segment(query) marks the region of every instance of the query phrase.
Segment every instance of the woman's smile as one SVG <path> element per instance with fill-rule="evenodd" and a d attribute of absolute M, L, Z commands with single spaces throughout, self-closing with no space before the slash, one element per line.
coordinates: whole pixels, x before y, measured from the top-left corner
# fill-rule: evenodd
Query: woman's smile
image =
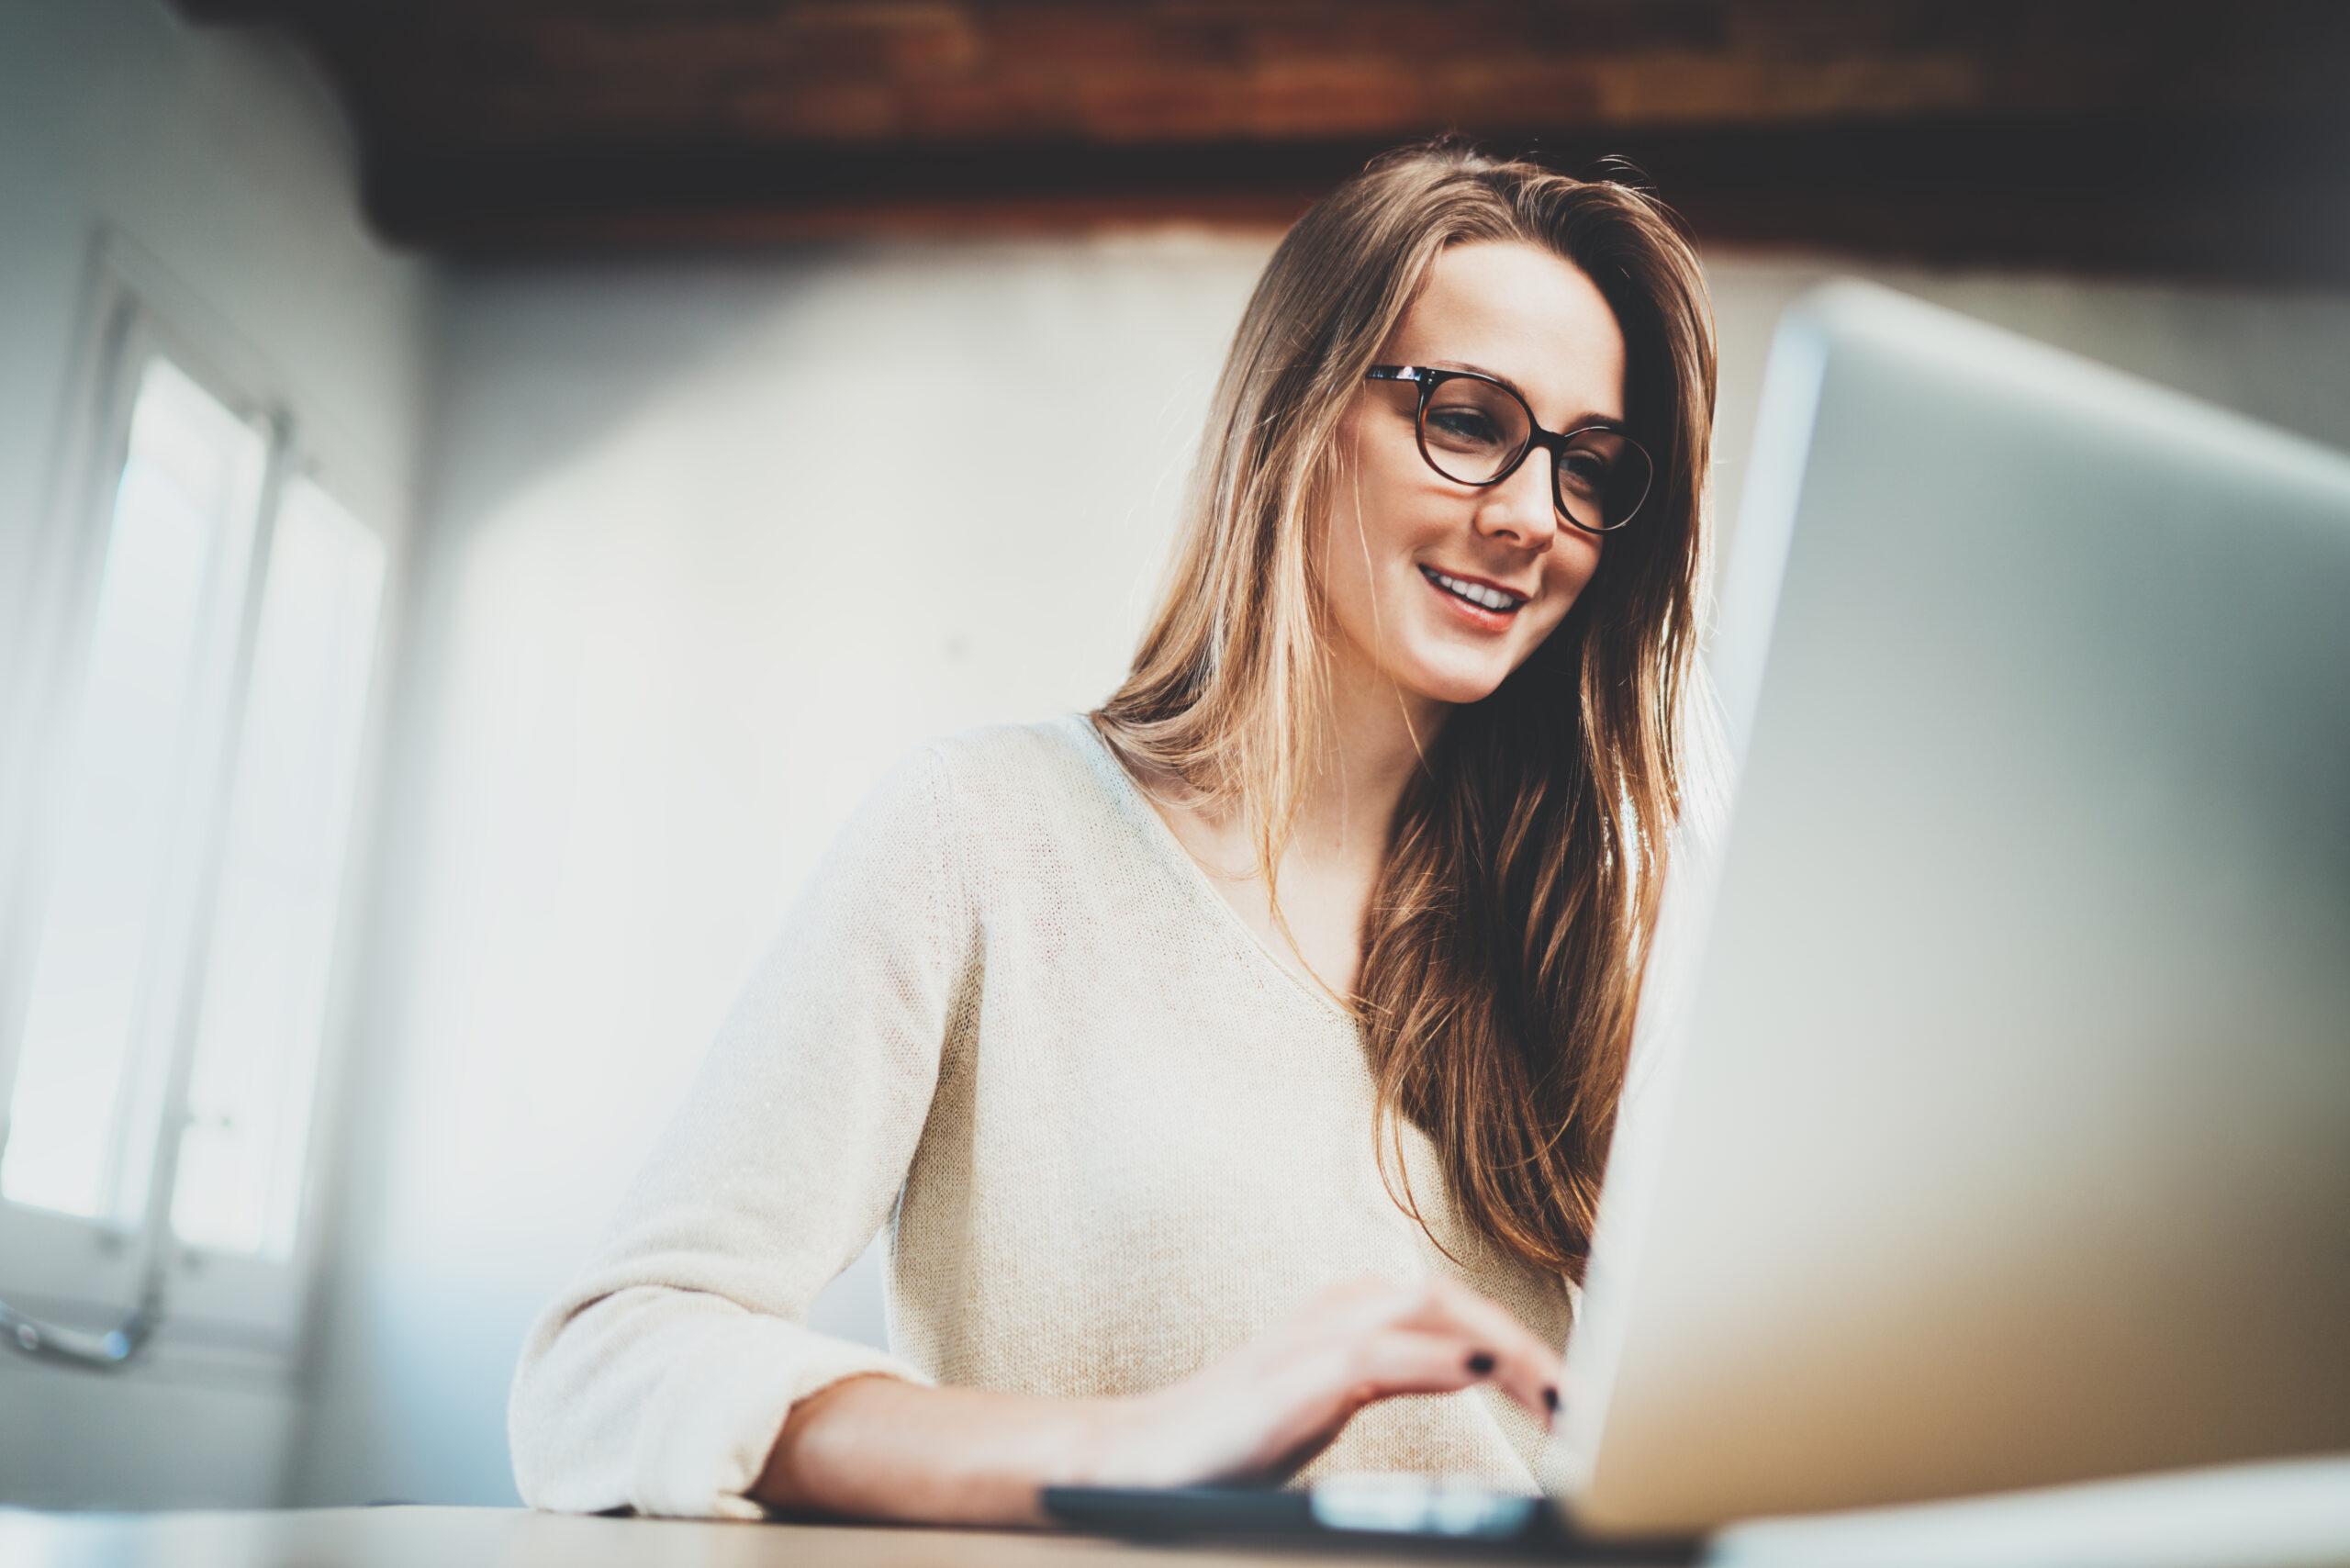
<path fill-rule="evenodd" d="M 1424 565 L 1417 569 L 1435 593 L 1444 601 L 1447 610 L 1457 617 L 1463 625 L 1482 633 L 1497 633 L 1508 630 L 1516 622 L 1517 611 L 1528 600 L 1444 574 Z"/>

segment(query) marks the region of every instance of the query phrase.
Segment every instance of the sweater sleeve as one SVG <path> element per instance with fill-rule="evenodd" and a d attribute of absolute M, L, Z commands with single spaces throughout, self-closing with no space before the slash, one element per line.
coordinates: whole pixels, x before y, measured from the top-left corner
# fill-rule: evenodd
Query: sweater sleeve
<path fill-rule="evenodd" d="M 811 1301 L 870 1243 L 894 1205 L 926 1118 L 946 1036 L 977 962 L 976 924 L 959 875 L 945 756 L 927 745 L 901 761 L 862 803 L 823 857 L 719 1032 L 685 1100 L 619 1209 L 592 1262 L 543 1311 L 528 1333 L 510 1393 L 508 1426 L 517 1484 L 525 1503 L 548 1510 L 755 1518 L 763 1511 L 747 1496 L 794 1402 L 847 1376 L 868 1372 L 930 1381 L 897 1357 L 806 1327 Z"/>

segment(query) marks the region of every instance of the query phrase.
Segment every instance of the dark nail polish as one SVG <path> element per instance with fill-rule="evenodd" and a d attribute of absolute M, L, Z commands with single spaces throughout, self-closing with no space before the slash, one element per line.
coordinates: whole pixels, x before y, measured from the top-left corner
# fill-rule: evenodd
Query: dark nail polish
<path fill-rule="evenodd" d="M 1470 1372 L 1482 1377 L 1493 1372 L 1496 1364 L 1494 1357 L 1486 1351 L 1472 1352 L 1467 1359 L 1466 1365 Z"/>
<path fill-rule="evenodd" d="M 1555 1387 L 1546 1386 L 1543 1391 L 1543 1397 L 1547 1408 L 1553 1413 L 1557 1411 L 1559 1405 L 1559 1395 Z"/>

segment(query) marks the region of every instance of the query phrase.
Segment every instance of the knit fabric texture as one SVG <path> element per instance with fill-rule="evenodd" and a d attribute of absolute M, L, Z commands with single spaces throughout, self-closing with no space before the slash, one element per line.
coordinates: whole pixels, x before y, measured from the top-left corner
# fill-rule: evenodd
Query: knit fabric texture
<path fill-rule="evenodd" d="M 1569 1281 L 1501 1255 L 1458 1219 L 1433 1145 L 1406 1121 L 1401 1139 L 1409 1193 L 1456 1265 L 1392 1197 L 1377 1169 L 1372 1082 L 1358 1023 L 1274 954 L 1217 891 L 1083 713 L 967 730 L 913 749 L 861 803 L 800 892 L 591 1260 L 532 1326 L 511 1389 L 509 1436 L 521 1496 L 543 1509 L 751 1518 L 762 1512 L 747 1496 L 793 1403 L 852 1373 L 1064 1396 L 1161 1388 L 1231 1350 L 1335 1282 L 1368 1273 L 1408 1281 L 1442 1271 L 1498 1301 L 1544 1340 L 1563 1344 L 1575 1301 Z M 1544 1425 L 1495 1389 L 1376 1402 L 1296 1479 L 1375 1470 L 1445 1473 L 1528 1493 L 1543 1484 Z M 888 1227 L 887 1352 L 807 1328 L 811 1299 Z"/>

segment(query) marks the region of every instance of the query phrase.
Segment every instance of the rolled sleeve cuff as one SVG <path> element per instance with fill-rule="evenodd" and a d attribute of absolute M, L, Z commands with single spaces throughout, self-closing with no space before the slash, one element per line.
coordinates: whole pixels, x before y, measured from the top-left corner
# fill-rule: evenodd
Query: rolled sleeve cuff
<path fill-rule="evenodd" d="M 794 1404 L 849 1376 L 876 1372 L 928 1386 L 933 1381 L 909 1363 L 882 1350 L 833 1338 L 780 1318 L 748 1314 L 711 1327 L 664 1375 L 638 1422 L 632 1462 L 630 1504 L 639 1515 L 758 1520 L 765 1512 L 748 1495 L 763 1473 L 785 1420 Z"/>

